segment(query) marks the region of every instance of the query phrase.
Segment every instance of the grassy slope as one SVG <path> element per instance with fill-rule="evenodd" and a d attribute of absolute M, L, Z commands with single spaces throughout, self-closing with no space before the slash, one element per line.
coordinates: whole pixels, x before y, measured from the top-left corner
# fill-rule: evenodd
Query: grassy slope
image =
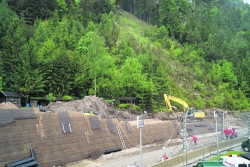
<path fill-rule="evenodd" d="M 143 47 L 152 50 L 156 57 L 162 61 L 166 62 L 167 75 L 175 82 L 178 88 L 185 95 L 178 97 L 191 104 L 191 101 L 188 99 L 194 99 L 194 96 L 198 93 L 194 90 L 193 86 L 196 79 L 195 78 L 196 75 L 192 67 L 183 64 L 178 61 L 175 57 L 172 52 L 169 48 L 164 48 L 157 43 L 151 41 L 145 34 L 151 30 L 152 30 L 152 26 L 129 13 L 122 10 L 117 10 L 118 19 L 119 23 L 118 25 L 120 29 L 119 39 L 129 38 L 127 36 L 131 36 L 142 45 L 136 47 Z M 182 48 L 183 52 L 187 52 L 181 45 L 176 42 L 169 39 L 171 46 L 173 45 L 177 48 Z"/>

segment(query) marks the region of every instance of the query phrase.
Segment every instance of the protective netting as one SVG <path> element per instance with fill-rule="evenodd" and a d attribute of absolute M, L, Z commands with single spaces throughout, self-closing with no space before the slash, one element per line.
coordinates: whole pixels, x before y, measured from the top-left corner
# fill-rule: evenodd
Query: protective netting
<path fill-rule="evenodd" d="M 18 109 L 12 108 L 14 109 L 0 109 L 0 125 L 4 125 L 8 124 L 13 123 L 16 121 L 14 120 L 25 119 L 35 119 L 37 118 L 35 112 L 34 114 L 34 109 L 30 108 L 25 108 L 21 109 L 17 108 Z"/>
<path fill-rule="evenodd" d="M 201 133 L 198 129 L 194 129 L 193 132 L 196 136 L 197 135 L 201 134 Z"/>
<path fill-rule="evenodd" d="M 91 127 L 93 130 L 98 129 L 100 129 L 100 124 L 98 118 L 98 116 L 90 116 L 89 118 Z"/>
<path fill-rule="evenodd" d="M 180 132 L 180 131 L 178 127 L 178 123 L 177 122 L 173 122 L 173 125 L 175 129 L 177 136 Z"/>
<path fill-rule="evenodd" d="M 189 123 L 186 125 L 187 131 L 188 134 L 191 135 L 198 135 L 207 133 L 211 133 L 215 131 L 215 130 L 210 123 L 206 122 L 202 122 L 204 123 Z"/>
<path fill-rule="evenodd" d="M 63 134 L 64 133 L 72 133 L 71 123 L 70 120 L 69 113 L 66 111 L 61 111 L 63 112 L 58 112 L 58 115 L 60 122 Z"/>
<path fill-rule="evenodd" d="M 204 123 L 204 124 L 207 128 L 207 129 L 212 131 L 215 130 L 213 126 L 209 123 Z"/>
<path fill-rule="evenodd" d="M 108 128 L 111 133 L 116 133 L 116 132 L 112 119 L 108 119 L 106 120 Z"/>

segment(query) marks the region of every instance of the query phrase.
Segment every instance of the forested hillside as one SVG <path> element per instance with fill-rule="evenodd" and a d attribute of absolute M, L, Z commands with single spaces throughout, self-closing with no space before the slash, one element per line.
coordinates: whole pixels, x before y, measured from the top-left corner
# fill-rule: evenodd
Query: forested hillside
<path fill-rule="evenodd" d="M 250 50 L 250 7 L 241 0 L 123 0 L 2 0 L 0 4 L 0 90 L 21 91 L 28 97 L 37 96 L 51 98 L 55 97 L 67 100 L 73 98 L 80 99 L 87 95 L 94 95 L 108 99 L 112 99 L 122 96 L 137 97 L 139 101 L 137 109 L 154 112 L 167 111 L 164 100 L 163 95 L 165 93 L 178 97 L 186 101 L 189 105 L 200 109 L 208 107 L 215 107 L 233 110 L 249 110 L 250 86 Z"/>

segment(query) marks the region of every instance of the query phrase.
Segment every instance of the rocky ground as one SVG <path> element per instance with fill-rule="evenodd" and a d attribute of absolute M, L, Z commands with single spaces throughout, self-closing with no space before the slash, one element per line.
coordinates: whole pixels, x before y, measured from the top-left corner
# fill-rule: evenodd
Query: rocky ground
<path fill-rule="evenodd" d="M 141 113 L 137 111 L 131 110 L 121 110 L 113 107 L 107 102 L 102 98 L 100 98 L 93 96 L 86 96 L 81 100 L 77 100 L 66 102 L 59 101 L 50 103 L 49 105 L 43 107 L 47 110 L 45 111 L 50 111 L 54 112 L 59 111 L 69 111 L 69 112 L 73 111 L 84 112 L 90 110 L 97 112 L 102 118 L 111 118 L 126 119 L 135 120 L 137 115 L 140 115 Z M 232 114 L 232 112 L 224 111 L 225 114 L 225 125 L 228 126 L 242 126 L 246 127 L 248 123 L 249 119 L 248 118 L 248 113 L 240 113 L 240 112 Z M 168 113 L 164 112 L 160 112 L 154 115 L 149 113 L 146 118 L 153 118 L 157 120 L 174 120 L 178 119 L 182 116 L 183 112 L 172 112 Z M 213 116 L 213 111 L 215 110 L 219 112 L 220 113 L 224 112 L 223 111 L 222 109 L 214 108 L 207 108 L 202 111 L 206 113 L 206 117 L 212 118 Z M 1 109 L 19 108 L 13 104 L 9 102 L 7 103 L 0 103 L 0 109 L 3 108 Z"/>

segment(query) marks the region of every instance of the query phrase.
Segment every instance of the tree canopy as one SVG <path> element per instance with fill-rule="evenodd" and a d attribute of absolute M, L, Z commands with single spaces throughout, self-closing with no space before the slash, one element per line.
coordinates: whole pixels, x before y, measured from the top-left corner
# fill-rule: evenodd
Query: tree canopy
<path fill-rule="evenodd" d="M 250 43 L 250 6 L 239 0 L 165 0 L 158 1 L 152 0 L 77 0 L 73 1 L 67 0 L 17 0 L 2 0 L 0 4 L 0 90 L 21 91 L 26 95 L 27 99 L 31 96 L 41 96 L 52 95 L 58 98 L 66 96 L 71 96 L 77 99 L 87 95 L 94 95 L 108 99 L 113 99 L 123 96 L 138 97 L 138 106 L 141 111 L 146 110 L 151 112 L 166 111 L 163 94 L 167 93 L 185 100 L 190 105 L 198 108 L 213 107 L 219 107 L 234 110 L 250 110 L 249 100 L 250 96 L 250 53 L 249 49 Z"/>

